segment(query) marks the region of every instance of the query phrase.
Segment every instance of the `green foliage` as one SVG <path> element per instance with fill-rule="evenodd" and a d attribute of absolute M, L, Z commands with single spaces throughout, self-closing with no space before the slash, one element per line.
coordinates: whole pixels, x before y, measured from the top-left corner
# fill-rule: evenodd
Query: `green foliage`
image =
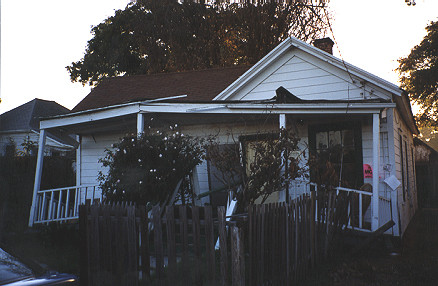
<path fill-rule="evenodd" d="M 27 137 L 23 142 L 21 145 L 23 147 L 23 151 L 18 152 L 19 155 L 22 156 L 28 156 L 32 155 L 32 152 L 34 152 L 36 148 L 37 144 L 36 142 L 31 140 Z"/>
<path fill-rule="evenodd" d="M 438 120 L 437 116 L 438 112 L 438 21 L 429 24 L 426 28 L 427 34 L 423 39 L 420 44 L 415 46 L 407 57 L 399 59 L 399 66 L 397 70 L 400 75 L 401 87 L 407 91 L 411 99 L 421 107 L 421 111 L 417 118 L 417 122 L 424 126 L 438 126 Z"/>
<path fill-rule="evenodd" d="M 149 203 L 153 204 L 165 202 L 173 192 L 180 180 L 191 174 L 194 167 L 200 163 L 203 153 L 200 140 L 196 138 L 185 135 L 177 131 L 166 133 L 158 131 L 155 133 L 150 132 L 142 134 L 140 137 L 133 135 L 126 136 L 118 143 L 114 144 L 114 150 L 106 150 L 106 155 L 101 161 L 104 167 L 110 168 L 107 175 L 100 172 L 99 177 L 100 185 L 107 199 L 111 201 L 132 201 L 141 204 L 145 204 Z"/>
<path fill-rule="evenodd" d="M 96 86 L 103 78 L 114 76 L 178 71 L 244 64 L 254 64 L 283 40 L 291 35 L 306 41 L 322 36 L 325 32 L 326 7 L 324 3 L 318 6 L 304 5 L 300 0 L 288 5 L 275 3 L 257 4 L 223 4 L 212 6 L 185 1 L 181 5 L 175 0 L 141 0 L 130 3 L 124 10 L 117 10 L 115 14 L 91 29 L 93 37 L 88 43 L 84 57 L 67 67 L 71 80 Z"/>
<path fill-rule="evenodd" d="M 300 140 L 295 134 L 288 130 L 282 129 L 280 134 L 276 133 L 262 134 L 246 140 L 243 138 L 242 142 L 246 150 L 243 150 L 245 155 L 241 157 L 241 151 L 236 143 L 235 148 L 221 149 L 219 142 L 211 141 L 207 147 L 207 157 L 212 163 L 223 175 L 220 179 L 231 190 L 235 190 L 235 195 L 239 201 L 245 205 L 250 204 L 254 204 L 256 200 L 263 204 L 272 193 L 284 189 L 291 180 L 305 176 L 307 172 L 307 165 L 303 164 L 301 160 L 306 156 L 305 150 L 300 150 L 298 145 Z M 240 183 L 241 189 L 235 188 L 236 182 Z"/>

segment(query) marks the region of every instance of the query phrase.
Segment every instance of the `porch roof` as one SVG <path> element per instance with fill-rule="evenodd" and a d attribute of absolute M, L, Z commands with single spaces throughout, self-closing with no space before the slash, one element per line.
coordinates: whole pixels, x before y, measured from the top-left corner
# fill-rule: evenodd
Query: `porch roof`
<path fill-rule="evenodd" d="M 47 129 L 60 127 L 75 126 L 85 124 L 94 124 L 99 121 L 104 122 L 111 119 L 123 118 L 140 113 L 155 113 L 171 115 L 207 114 L 228 116 L 233 115 L 252 115 L 275 114 L 313 114 L 317 115 L 332 114 L 373 114 L 378 113 L 385 108 L 392 108 L 396 107 L 396 103 L 375 101 L 376 100 L 362 101 L 304 101 L 296 103 L 278 103 L 274 101 L 247 102 L 241 101 L 227 101 L 191 102 L 174 102 L 170 101 L 144 101 L 105 107 L 96 109 L 83 111 L 47 118 L 41 121 L 41 129 Z"/>

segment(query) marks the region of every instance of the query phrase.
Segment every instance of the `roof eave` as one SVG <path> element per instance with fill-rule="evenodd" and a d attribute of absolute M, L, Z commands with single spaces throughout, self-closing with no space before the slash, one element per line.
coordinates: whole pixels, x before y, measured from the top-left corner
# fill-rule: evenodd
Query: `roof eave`
<path fill-rule="evenodd" d="M 329 63 L 338 68 L 345 70 L 354 76 L 365 80 L 370 83 L 374 84 L 387 91 L 393 94 L 401 96 L 403 90 L 397 86 L 383 79 L 357 67 L 342 60 L 322 50 L 302 41 L 292 37 L 290 37 L 281 43 L 252 67 L 229 86 L 212 100 L 226 100 L 233 94 L 239 90 L 255 76 L 261 72 L 272 62 L 292 47 L 300 49 L 305 52 L 312 55 L 321 60 Z"/>

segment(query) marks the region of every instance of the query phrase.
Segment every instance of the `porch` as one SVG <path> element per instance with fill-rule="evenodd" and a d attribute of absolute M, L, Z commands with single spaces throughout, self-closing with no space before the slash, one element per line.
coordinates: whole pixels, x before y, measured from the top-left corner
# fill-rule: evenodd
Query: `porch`
<path fill-rule="evenodd" d="M 97 185 L 84 185 L 82 186 L 77 186 L 38 191 L 36 199 L 36 205 L 33 224 L 40 224 L 57 222 L 60 223 L 67 223 L 76 222 L 79 218 L 79 205 L 101 203 L 104 198 L 101 191 Z M 343 193 L 350 197 L 348 208 L 348 220 L 347 227 L 353 229 L 360 231 L 368 232 L 372 231 L 371 224 L 372 204 L 371 205 L 373 193 L 368 191 L 339 187 L 335 187 L 337 196 Z M 293 200 L 304 195 L 310 196 L 312 190 L 318 192 L 318 185 L 314 183 L 307 181 L 294 180 L 289 188 L 289 199 Z M 391 199 L 383 196 L 379 196 L 379 227 L 392 220 L 392 212 Z M 318 209 L 318 198 L 315 199 L 316 209 Z"/>
<path fill-rule="evenodd" d="M 345 114 L 349 114 L 348 118 L 368 122 L 367 155 L 368 161 L 372 163 L 372 170 L 379 170 L 380 161 L 379 151 L 380 147 L 381 117 L 380 113 L 383 107 L 394 107 L 390 102 L 385 104 L 371 102 L 350 104 L 326 102 L 322 105 L 302 103 L 291 103 L 281 104 L 269 102 L 263 103 L 219 103 L 197 104 L 141 102 L 115 107 L 110 107 L 91 113 L 80 113 L 41 121 L 41 128 L 37 167 L 35 177 L 34 196 L 29 218 L 29 227 L 36 223 L 44 223 L 54 221 L 68 221 L 77 219 L 79 205 L 103 199 L 95 185 L 81 185 L 82 179 L 79 171 L 76 187 L 48 190 L 40 190 L 41 172 L 46 130 L 62 129 L 78 135 L 77 169 L 80 170 L 83 163 L 85 148 L 83 134 L 87 134 L 89 141 L 96 143 L 95 133 L 113 132 L 117 129 L 127 130 L 126 125 L 140 133 L 144 131 L 148 117 L 155 117 L 154 124 L 161 118 L 163 122 L 178 122 L 178 126 L 189 126 L 186 131 L 199 132 L 199 122 L 204 122 L 203 128 L 208 127 L 203 133 L 217 130 L 207 126 L 220 126 L 237 122 L 243 118 L 255 122 L 261 118 L 268 118 L 270 122 L 269 128 L 286 128 L 304 121 L 305 125 L 298 126 L 307 133 L 302 136 L 308 138 L 308 128 L 310 123 L 322 119 L 321 114 L 325 113 L 325 120 L 334 119 L 347 121 Z M 366 193 L 360 190 L 354 189 L 337 188 L 338 192 L 352 192 L 357 199 L 357 203 L 351 207 L 352 213 L 356 212 L 357 223 L 353 220 L 350 227 L 359 228 L 371 231 L 386 223 L 386 217 L 391 217 L 391 197 L 381 196 L 379 192 L 379 176 L 375 175 L 372 179 L 372 193 Z M 312 183 L 306 182 L 305 193 L 309 194 Z M 289 194 L 302 191 L 291 186 Z M 87 177 L 95 180 L 96 174 L 88 172 Z M 87 152 L 96 152 L 96 146 Z M 93 172 L 97 170 L 97 166 L 93 166 Z M 254 132 L 251 130 L 243 130 L 243 132 Z M 244 123 L 239 128 L 247 127 Z M 106 147 L 98 145 L 102 150 Z M 88 165 L 87 172 L 92 169 Z M 220 114 L 220 121 L 216 120 Z M 332 132 L 324 130 L 319 132 Z"/>

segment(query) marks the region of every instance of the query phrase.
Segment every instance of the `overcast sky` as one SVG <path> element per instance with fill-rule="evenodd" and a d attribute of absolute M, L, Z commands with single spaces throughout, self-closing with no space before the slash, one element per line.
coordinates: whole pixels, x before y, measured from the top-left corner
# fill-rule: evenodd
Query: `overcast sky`
<path fill-rule="evenodd" d="M 47 0 L 1 0 L 1 93 L 0 114 L 36 98 L 56 101 L 68 108 L 72 108 L 89 93 L 90 88 L 77 83 L 71 83 L 65 67 L 83 57 L 87 42 L 91 37 L 90 28 L 113 14 L 115 10 L 124 8 L 129 0 L 77 0 L 73 1 Z M 426 33 L 424 29 L 429 22 L 438 20 L 438 0 L 417 0 L 417 5 L 409 8 L 403 0 L 331 0 L 329 4 L 332 8 L 334 19 L 333 23 L 334 37 L 344 60 L 393 83 L 397 84 L 397 74 L 393 71 L 397 66 L 397 59 L 407 55 L 412 47 L 419 43 Z M 336 46 L 334 54 L 339 56 Z"/>

